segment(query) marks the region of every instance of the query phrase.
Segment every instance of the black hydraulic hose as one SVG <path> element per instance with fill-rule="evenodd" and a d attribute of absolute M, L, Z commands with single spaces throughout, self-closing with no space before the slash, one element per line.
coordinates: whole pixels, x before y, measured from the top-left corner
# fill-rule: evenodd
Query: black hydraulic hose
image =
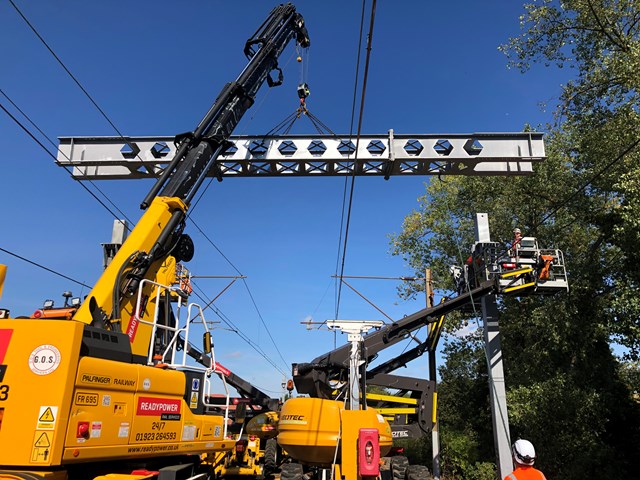
<path fill-rule="evenodd" d="M 124 271 L 129 265 L 133 260 L 133 259 L 141 253 L 140 251 L 134 251 L 121 266 L 117 273 L 115 283 L 115 288 L 113 288 L 112 297 L 112 304 L 113 302 L 112 311 L 110 317 L 111 320 L 115 320 L 116 311 L 119 315 L 120 307 L 120 285 L 122 277 Z"/>

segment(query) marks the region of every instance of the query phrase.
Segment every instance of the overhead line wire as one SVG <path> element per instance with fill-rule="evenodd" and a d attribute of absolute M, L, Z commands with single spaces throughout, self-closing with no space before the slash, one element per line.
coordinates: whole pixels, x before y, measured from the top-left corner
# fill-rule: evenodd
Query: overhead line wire
<path fill-rule="evenodd" d="M 0 88 L 0 92 L 25 119 L 60 153 L 68 160 L 71 161 L 69 157 L 63 152 L 59 148 L 51 139 L 18 105 Z M 122 217 L 133 224 L 131 220 L 109 198 L 92 180 L 87 181 L 103 196 L 105 200 L 111 204 L 114 209 L 118 211 Z M 27 131 L 34 140 L 57 162 L 57 159 L 44 145 L 39 142 Z M 61 165 L 70 175 L 73 180 L 73 174 L 69 167 L 65 165 Z M 12 119 L 26 131 L 26 129 L 11 115 L 3 108 Z M 107 209 L 108 212 L 114 216 L 116 220 L 121 220 L 111 210 Z M 91 194 L 93 195 L 83 183 L 76 180 L 76 181 Z M 105 205 L 100 202 L 103 206 Z"/>
<path fill-rule="evenodd" d="M 272 335 L 258 307 L 251 290 L 246 282 L 246 278 L 241 278 L 242 281 L 245 287 L 258 316 L 270 339 L 280 358 L 288 369 L 289 365 L 285 360 Z M 245 277 L 242 273 L 220 249 L 213 241 L 191 217 L 190 219 L 193 224 L 203 236 L 220 254 L 239 275 Z"/>
<path fill-rule="evenodd" d="M 208 236 L 201 227 L 197 224 L 193 218 L 189 217 L 189 218 L 192 223 L 196 228 L 203 236 L 214 248 L 235 271 L 238 275 L 243 276 L 243 274 L 231 261 L 221 250 Z"/>
<path fill-rule="evenodd" d="M 270 331 L 267 327 L 266 323 L 258 307 L 251 291 L 246 281 L 246 278 L 241 278 L 242 281 L 248 293 L 254 307 L 259 317 L 261 322 L 265 329 L 268 335 L 278 354 L 283 362 L 288 368 L 289 366 L 283 357 L 273 338 Z"/>
<path fill-rule="evenodd" d="M 367 53 L 365 63 L 365 70 L 363 76 L 363 81 L 357 132 L 355 154 L 352 174 L 346 225 L 345 229 L 344 244 L 342 259 L 340 276 L 343 276 L 345 263 L 351 214 L 354 193 L 356 169 L 356 165 L 358 157 L 358 149 L 360 140 L 365 100 L 369 66 L 370 64 L 371 48 L 373 36 L 373 30 L 375 18 L 376 0 L 373 0 L 372 5 L 369 30 L 367 45 Z M 342 285 L 340 281 L 338 292 L 338 298 L 337 311 L 339 311 L 339 307 Z"/>
<path fill-rule="evenodd" d="M 111 126 L 126 143 L 129 144 L 128 140 L 120 131 L 103 110 L 67 67 L 39 33 L 18 7 L 12 0 L 9 0 L 12 6 L 33 32 L 62 67 L 91 102 L 107 121 Z M 136 157 L 142 162 L 142 160 L 136 153 Z"/>
<path fill-rule="evenodd" d="M 55 160 L 57 160 L 56 158 L 40 140 L 36 138 L 34 134 L 26 127 L 12 114 L 5 107 L 1 102 L 0 104 L 0 108 L 26 133 L 49 155 Z M 83 184 L 80 181 L 79 184 L 105 208 L 116 220 L 118 217 L 114 212 L 109 209 L 109 207 Z"/>
<path fill-rule="evenodd" d="M 194 284 L 195 287 L 203 293 L 195 292 L 196 296 L 209 304 L 207 308 L 209 308 L 224 322 L 231 328 L 233 332 L 243 340 L 260 355 L 280 373 L 286 376 L 288 375 L 273 362 L 260 347 L 253 342 L 247 335 L 238 328 L 232 320 L 228 317 L 216 306 L 212 303 L 210 303 L 206 295 L 199 286 Z"/>
<path fill-rule="evenodd" d="M 364 25 L 366 0 L 362 0 L 362 6 L 357 53 L 356 67 L 354 85 L 349 134 L 350 139 L 353 134 L 353 127 L 355 119 L 355 113 L 357 101 L 357 94 L 359 79 L 360 60 Z M 338 291 L 341 286 L 341 277 L 338 277 L 338 270 L 341 258 L 342 235 L 344 227 L 346 199 L 347 192 L 348 178 L 345 177 L 343 192 L 343 198 L 342 203 L 338 246 L 337 250 L 335 272 L 336 277 L 335 296 L 335 318 L 338 319 L 339 307 L 339 295 Z M 336 340 L 335 331 L 334 333 L 334 345 Z"/>
<path fill-rule="evenodd" d="M 81 286 L 91 289 L 92 287 L 87 285 L 82 282 L 60 273 L 54 270 L 36 262 L 28 259 L 22 256 L 10 251 L 0 247 L 0 251 L 24 261 L 42 269 L 73 282 Z"/>

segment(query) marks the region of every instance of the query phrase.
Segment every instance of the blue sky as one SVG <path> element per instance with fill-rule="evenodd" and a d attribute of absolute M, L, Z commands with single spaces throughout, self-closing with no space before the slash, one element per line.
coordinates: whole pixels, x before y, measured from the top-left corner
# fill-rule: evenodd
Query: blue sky
<path fill-rule="evenodd" d="M 170 135 L 193 130 L 226 82 L 233 80 L 247 63 L 241 49 L 277 2 L 215 0 L 112 2 L 13 0 L 114 123 L 125 135 Z M 380 0 L 377 7 L 362 133 L 384 134 L 390 129 L 403 134 L 520 131 L 526 123 L 536 125 L 551 121 L 551 111 L 540 108 L 541 103 L 553 104 L 563 80 L 555 70 L 535 69 L 525 75 L 506 68 L 506 58 L 496 48 L 519 31 L 520 2 L 510 0 L 429 2 Z M 215 304 L 286 373 L 291 362 L 308 361 L 333 347 L 333 333 L 307 330 L 299 323 L 310 317 L 319 322 L 335 317 L 334 283 L 344 182 L 342 178 L 230 179 L 213 183 L 193 214 L 197 223 L 245 276 L 268 331 L 264 327 L 243 284 L 237 283 Z M 2 230 L 0 247 L 91 285 L 99 277 L 102 264 L 101 243 L 110 241 L 113 218 L 8 117 L 0 111 Z M 49 136 L 117 135 L 18 15 L 7 0 L 0 3 L 0 87 Z M 307 79 L 312 91 L 307 107 L 336 133 L 347 134 L 350 126 L 361 2 L 301 0 L 295 4 L 306 20 L 312 42 Z M 416 207 L 426 178 L 357 178 L 344 275 L 399 277 L 413 274 L 399 258 L 390 257 L 388 234 L 400 231 L 403 217 Z M 30 315 L 47 297 L 60 301 L 63 290 L 84 295 L 79 286 L 0 252 L 0 262 L 10 267 L 0 305 L 18 315 Z M 235 133 L 263 135 L 296 109 L 299 69 L 291 45 L 281 57 L 285 84 L 269 91 L 265 85 Z M 220 327 L 213 333 L 218 361 L 267 392 L 278 392 L 283 376 L 235 334 Z M 398 299 L 394 281 L 354 280 L 349 282 L 394 319 L 423 308 L 424 297 L 408 302 Z M 96 182 L 132 220 L 140 217 L 138 205 L 152 184 L 129 180 Z M 188 265 L 195 275 L 235 275 L 235 271 L 192 226 L 188 230 L 196 244 L 196 258 Z M 344 286 L 340 308 L 341 319 L 383 319 L 379 313 Z M 226 283 L 219 280 L 203 280 L 198 284 L 213 298 Z M 427 376 L 427 359 L 419 359 L 402 374 Z M 314 133 L 312 125 L 302 119 L 296 133 Z M 3 96 L 0 102 L 15 113 Z"/>

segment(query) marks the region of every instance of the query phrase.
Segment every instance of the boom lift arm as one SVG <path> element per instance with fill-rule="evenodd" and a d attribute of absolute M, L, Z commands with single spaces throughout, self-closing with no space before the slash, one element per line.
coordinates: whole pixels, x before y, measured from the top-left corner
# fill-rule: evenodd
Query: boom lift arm
<path fill-rule="evenodd" d="M 146 211 L 73 318 L 93 326 L 126 333 L 130 339 L 133 358 L 140 360 L 148 354 L 153 320 L 147 312 L 154 310 L 154 302 L 158 302 L 154 295 L 157 284 L 169 285 L 175 281 L 175 265 L 177 261 L 189 261 L 193 256 L 193 244 L 189 237 L 183 234 L 187 210 L 200 186 L 210 171 L 215 170 L 217 157 L 224 151 L 229 137 L 246 111 L 253 103 L 258 90 L 265 81 L 272 87 L 282 83 L 282 74 L 276 61 L 292 37 L 305 49 L 310 43 L 304 20 L 292 4 L 284 4 L 275 8 L 253 36 L 247 41 L 244 51 L 250 62 L 236 79 L 225 86 L 208 112 L 193 132 L 175 137 L 178 147 L 176 155 L 140 205 Z M 270 75 L 274 70 L 278 75 L 275 80 Z M 135 296 L 141 286 L 142 294 Z"/>
<path fill-rule="evenodd" d="M 430 308 L 426 308 L 382 328 L 364 337 L 362 346 L 364 363 L 361 375 L 366 384 L 399 391 L 395 395 L 366 393 L 367 405 L 373 407 L 389 421 L 393 438 L 418 438 L 431 431 L 434 420 L 434 403 L 435 381 L 390 374 L 395 370 L 405 365 L 436 345 L 438 341 L 433 337 L 438 334 L 446 314 L 465 306 L 496 289 L 496 281 L 486 281 L 473 289 Z M 293 376 L 298 392 L 322 399 L 335 399 L 343 395 L 349 367 L 349 359 L 350 345 L 346 344 L 326 354 L 316 358 L 310 363 L 293 364 Z M 405 339 L 407 335 L 425 325 L 436 325 L 425 342 L 371 369 L 366 369 L 366 365 L 373 361 L 379 352 Z"/>
<path fill-rule="evenodd" d="M 364 345 L 366 352 L 366 363 L 371 362 L 379 352 L 405 339 L 408 334 L 425 325 L 435 322 L 441 316 L 453 311 L 482 296 L 492 292 L 495 288 L 495 281 L 486 281 L 473 290 L 464 293 L 432 307 L 423 309 L 396 322 L 386 325 L 380 329 L 364 337 Z M 293 378 L 298 392 L 318 398 L 331 399 L 335 397 L 335 387 L 330 383 L 343 379 L 345 373 L 349 368 L 349 357 L 350 345 L 346 344 L 313 360 L 309 363 L 299 363 L 293 365 Z M 386 368 L 382 370 L 376 370 L 374 374 L 389 372 L 392 369 Z M 407 353 L 407 358 L 417 353 L 413 351 Z"/>

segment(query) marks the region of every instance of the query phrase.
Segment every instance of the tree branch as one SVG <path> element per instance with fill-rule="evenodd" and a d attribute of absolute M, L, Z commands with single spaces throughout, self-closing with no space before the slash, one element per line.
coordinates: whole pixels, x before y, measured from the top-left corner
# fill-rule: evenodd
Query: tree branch
<path fill-rule="evenodd" d="M 602 32 L 609 40 L 613 45 L 617 45 L 622 51 L 625 51 L 629 48 L 625 45 L 620 45 L 609 33 L 605 27 L 602 23 L 599 17 L 594 8 L 591 0 L 587 0 L 588 5 L 590 10 L 594 17 Z"/>

